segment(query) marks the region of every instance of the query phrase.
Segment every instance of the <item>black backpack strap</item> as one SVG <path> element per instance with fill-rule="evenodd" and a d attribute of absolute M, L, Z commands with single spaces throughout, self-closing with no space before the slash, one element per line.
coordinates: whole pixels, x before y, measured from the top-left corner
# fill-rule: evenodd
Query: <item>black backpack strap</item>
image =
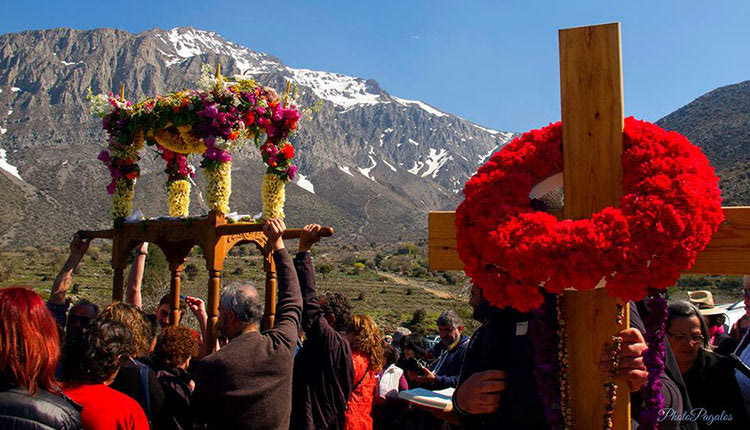
<path fill-rule="evenodd" d="M 372 363 L 369 359 L 368 361 L 368 365 L 363 375 L 359 381 L 354 385 L 351 391 L 354 392 L 363 381 L 366 377 L 371 367 Z"/>
<path fill-rule="evenodd" d="M 142 363 L 138 362 L 137 363 L 139 367 L 140 374 L 140 378 L 142 393 L 144 401 L 144 411 L 148 421 L 151 423 L 150 399 L 149 390 L 149 382 L 148 373 L 149 367 Z"/>

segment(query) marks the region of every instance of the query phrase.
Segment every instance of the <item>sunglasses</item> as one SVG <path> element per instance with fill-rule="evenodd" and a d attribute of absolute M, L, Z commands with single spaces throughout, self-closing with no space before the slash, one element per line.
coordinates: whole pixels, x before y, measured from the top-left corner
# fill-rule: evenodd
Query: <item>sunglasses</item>
<path fill-rule="evenodd" d="M 91 322 L 91 318 L 89 317 L 73 315 L 68 316 L 68 324 L 74 324 L 78 323 L 82 326 L 86 326 Z"/>

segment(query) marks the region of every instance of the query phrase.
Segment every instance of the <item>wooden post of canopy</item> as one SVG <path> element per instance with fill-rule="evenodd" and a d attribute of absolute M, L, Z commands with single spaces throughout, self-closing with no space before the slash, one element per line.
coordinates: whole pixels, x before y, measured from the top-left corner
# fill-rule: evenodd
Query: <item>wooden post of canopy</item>
<path fill-rule="evenodd" d="M 621 170 L 620 163 L 623 118 L 619 23 L 560 30 L 560 61 L 564 156 L 564 212 L 552 212 L 558 218 L 585 218 L 605 206 L 616 203 L 621 191 Z M 564 298 L 567 309 L 568 344 L 571 391 L 571 404 L 574 420 L 580 429 L 601 425 L 605 402 L 604 375 L 596 371 L 604 346 L 619 329 L 615 324 L 616 306 L 603 289 L 590 292 L 566 292 Z M 725 220 L 704 251 L 698 254 L 696 263 L 688 272 L 692 273 L 737 275 L 750 273 L 750 207 L 723 208 Z M 429 217 L 429 265 L 432 270 L 460 270 L 464 267 L 457 254 L 453 212 L 430 212 Z M 616 429 L 629 429 L 629 409 L 626 382 L 618 381 L 618 395 L 613 423 Z"/>

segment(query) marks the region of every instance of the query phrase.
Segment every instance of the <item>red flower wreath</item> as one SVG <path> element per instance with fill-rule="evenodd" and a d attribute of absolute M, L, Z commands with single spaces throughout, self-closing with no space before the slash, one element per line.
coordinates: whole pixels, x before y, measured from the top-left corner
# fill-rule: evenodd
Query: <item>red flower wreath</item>
<path fill-rule="evenodd" d="M 560 122 L 524 134 L 506 146 L 476 172 L 464 189 L 465 201 L 457 208 L 456 217 L 458 252 L 468 274 L 491 304 L 500 307 L 510 306 L 525 312 L 542 304 L 541 287 L 552 293 L 561 293 L 565 288 L 592 289 L 604 278 L 610 295 L 627 300 L 639 300 L 646 296 L 647 288 L 663 289 L 674 284 L 680 273 L 694 263 L 696 254 L 705 247 L 723 219 L 718 179 L 704 154 L 679 133 L 666 131 L 652 124 L 629 117 L 625 120 L 622 162 L 624 195 L 619 199 L 619 207 L 607 207 L 588 219 L 559 221 L 550 214 L 532 209 L 529 195 L 534 185 L 562 170 L 562 131 Z"/>

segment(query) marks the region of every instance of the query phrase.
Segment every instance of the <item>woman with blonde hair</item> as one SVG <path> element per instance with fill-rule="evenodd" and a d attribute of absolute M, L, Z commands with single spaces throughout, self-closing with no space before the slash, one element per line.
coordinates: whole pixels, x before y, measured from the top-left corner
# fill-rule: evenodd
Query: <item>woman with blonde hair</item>
<path fill-rule="evenodd" d="M 371 415 L 377 382 L 376 376 L 382 369 L 384 365 L 383 338 L 382 332 L 370 317 L 363 315 L 353 315 L 347 335 L 353 355 L 354 379 L 354 384 L 351 396 L 347 404 L 346 417 L 346 430 L 373 429 L 373 423 Z"/>
<path fill-rule="evenodd" d="M 145 413 L 149 422 L 156 420 L 161 410 L 165 395 L 158 380 L 156 373 L 147 366 L 148 357 L 151 347 L 151 338 L 150 329 L 146 314 L 134 305 L 121 302 L 113 302 L 98 315 L 97 320 L 104 321 L 115 321 L 121 323 L 133 334 L 133 345 L 118 373 L 114 381 L 110 386 L 114 389 L 123 393 L 138 401 Z"/>

